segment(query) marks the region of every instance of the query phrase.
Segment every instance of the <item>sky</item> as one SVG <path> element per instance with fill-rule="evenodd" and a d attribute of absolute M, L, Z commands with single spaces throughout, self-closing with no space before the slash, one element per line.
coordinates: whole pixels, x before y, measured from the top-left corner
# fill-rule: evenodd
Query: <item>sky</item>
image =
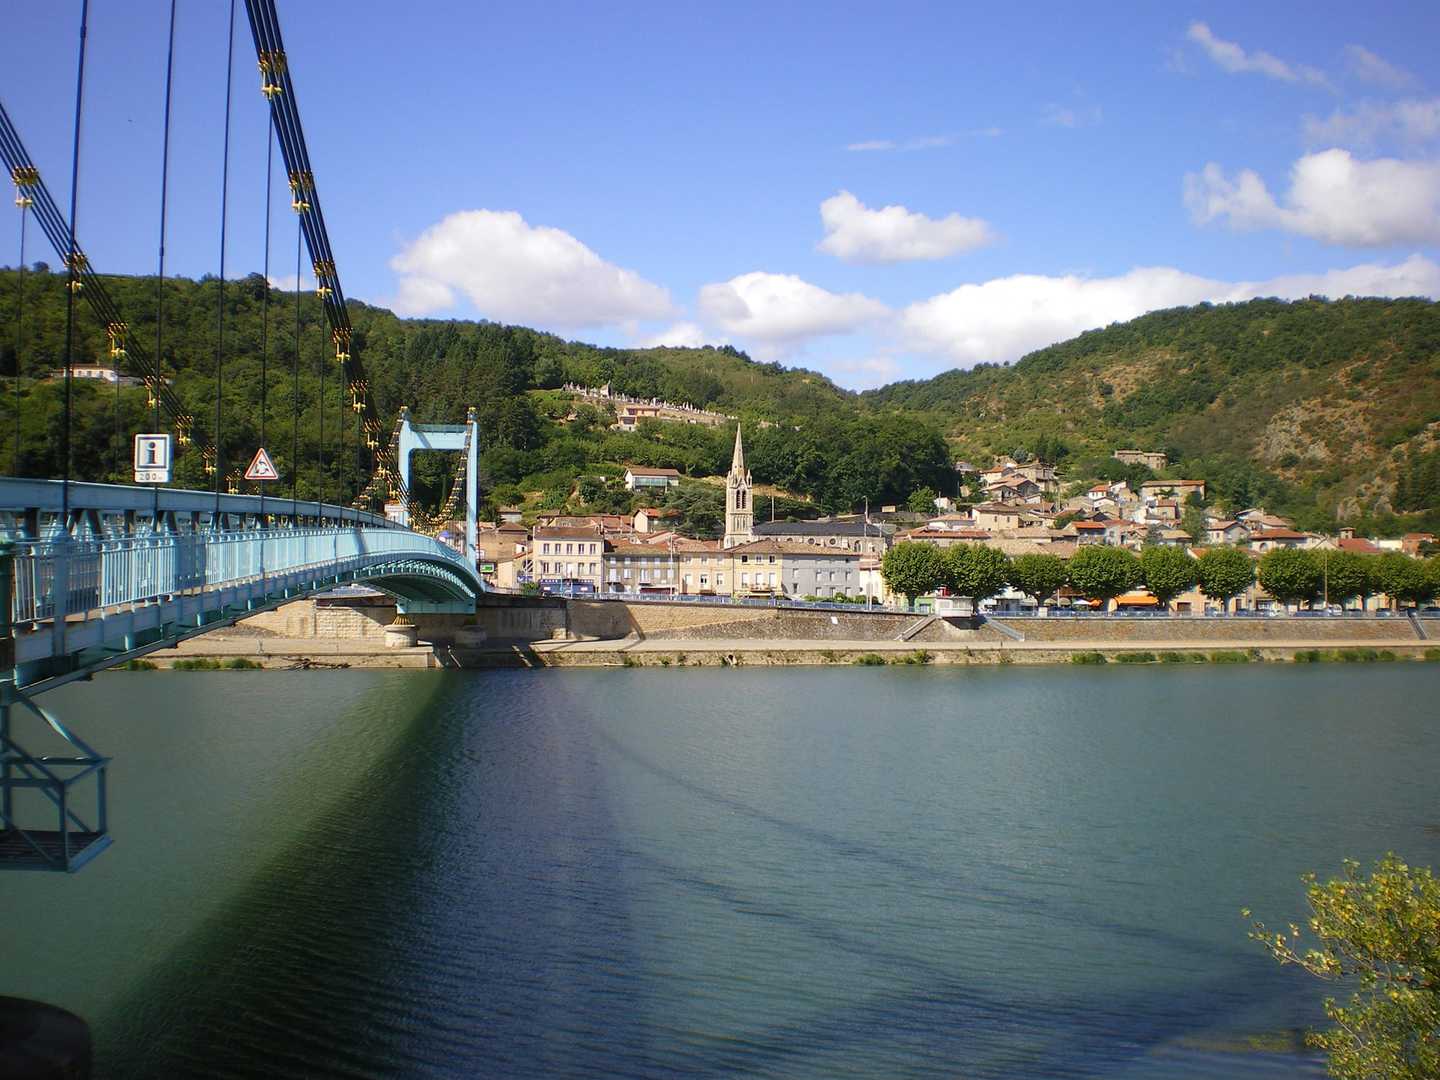
<path fill-rule="evenodd" d="M 815 369 L 855 389 L 987 362 L 1011 363 L 1029 351 L 1156 308 L 1257 296 L 1440 295 L 1440 81 L 1430 60 L 1440 33 L 1440 3 L 1031 4 L 875 3 L 590 4 L 280 0 L 277 7 L 322 206 L 346 294 L 409 316 L 495 319 L 609 346 L 733 344 L 758 359 Z M 153 273 L 157 265 L 167 0 L 91 0 L 81 137 L 78 237 L 99 272 Z M 219 273 L 229 7 L 221 0 L 178 0 L 166 272 L 194 277 Z M 0 96 L 59 204 L 68 206 L 80 0 L 8 7 L 0 40 Z M 225 276 L 265 270 L 267 118 L 243 2 L 236 11 Z M 294 288 L 296 228 L 277 152 L 271 201 L 269 276 Z M 18 224 L 0 233 L 0 265 L 18 262 Z M 27 258 L 59 262 L 31 228 Z"/>

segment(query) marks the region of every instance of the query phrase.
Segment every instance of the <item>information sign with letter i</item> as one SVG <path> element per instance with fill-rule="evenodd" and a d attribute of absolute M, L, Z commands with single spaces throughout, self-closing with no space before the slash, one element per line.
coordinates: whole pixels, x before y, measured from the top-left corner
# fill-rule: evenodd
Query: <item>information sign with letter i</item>
<path fill-rule="evenodd" d="M 171 437 L 169 433 L 150 434 L 137 434 L 134 438 L 134 482 L 138 484 L 161 484 L 171 482 Z"/>
<path fill-rule="evenodd" d="M 251 481 L 273 481 L 279 479 L 279 474 L 265 448 L 261 447 L 257 451 L 244 475 L 244 479 Z"/>

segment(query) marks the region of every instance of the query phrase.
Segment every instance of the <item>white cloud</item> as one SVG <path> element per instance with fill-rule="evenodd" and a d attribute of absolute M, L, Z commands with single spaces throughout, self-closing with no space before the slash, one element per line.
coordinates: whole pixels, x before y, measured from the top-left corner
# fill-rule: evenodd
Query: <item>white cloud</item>
<path fill-rule="evenodd" d="M 701 325 L 688 321 L 681 321 L 650 335 L 640 338 L 636 343 L 636 347 L 643 348 L 666 346 L 680 348 L 702 347 L 707 344 L 722 344 L 707 336 Z"/>
<path fill-rule="evenodd" d="M 726 282 L 707 284 L 699 290 L 698 305 L 705 318 L 733 335 L 771 345 L 796 344 L 806 339 L 851 331 L 886 316 L 889 310 L 879 302 L 859 294 L 836 294 L 807 282 L 797 276 L 757 271 L 737 276 Z"/>
<path fill-rule="evenodd" d="M 1396 142 L 1406 145 L 1424 144 L 1440 137 L 1440 98 L 1427 100 L 1406 100 L 1390 103 L 1363 103 L 1350 110 L 1337 109 L 1324 119 L 1306 115 L 1303 123 L 1305 138 L 1309 144 L 1334 146 L 1340 144 L 1367 146 L 1384 142 Z"/>
<path fill-rule="evenodd" d="M 1406 162 L 1387 158 L 1361 162 L 1342 149 L 1332 149 L 1301 157 L 1292 168 L 1290 190 L 1283 205 L 1278 204 L 1256 172 L 1244 169 L 1231 180 L 1216 163 L 1208 164 L 1201 173 L 1186 175 L 1184 201 L 1198 225 L 1225 218 L 1235 230 L 1278 228 L 1330 243 L 1357 246 L 1385 246 L 1440 241 L 1440 162 Z"/>
<path fill-rule="evenodd" d="M 983 138 L 998 137 L 1004 133 L 1001 128 L 992 126 L 947 134 L 922 136 L 899 140 L 893 139 L 878 139 L 861 141 L 848 144 L 845 149 L 851 152 L 872 152 L 911 151 L 941 148 L 951 146 L 965 138 Z"/>
<path fill-rule="evenodd" d="M 819 250 L 849 262 L 880 263 L 941 259 L 992 243 L 997 238 L 989 225 L 980 218 L 966 218 L 955 212 L 937 220 L 897 204 L 875 209 L 867 207 L 848 191 L 843 190 L 819 204 L 825 235 L 818 246 Z"/>
<path fill-rule="evenodd" d="M 1302 83 L 1330 87 L 1329 81 L 1323 72 L 1311 67 L 1286 62 L 1267 52 L 1257 50 L 1248 52 L 1239 44 L 1216 37 L 1206 23 L 1197 21 L 1188 26 L 1187 37 L 1201 48 L 1213 63 L 1229 73 L 1257 73 L 1276 80 L 1292 83 Z"/>
<path fill-rule="evenodd" d="M 587 327 L 622 324 L 628 321 L 664 318 L 674 311 L 667 290 L 606 261 L 570 234 L 552 227 L 530 225 L 515 211 L 469 210 L 449 214 L 392 259 L 390 266 L 401 275 L 397 297 L 392 302 L 401 315 L 425 314 L 453 306 L 457 291 L 466 295 L 485 318 L 550 327 Z"/>
<path fill-rule="evenodd" d="M 848 377 L 843 379 L 843 384 L 852 389 L 868 389 L 885 385 L 904 377 L 906 373 L 899 362 L 895 358 L 887 356 L 873 356 L 864 358 L 835 360 L 825 364 L 826 370 Z"/>
<path fill-rule="evenodd" d="M 295 291 L 298 279 L 302 291 L 313 291 L 316 287 L 316 283 L 313 277 L 302 275 L 298 277 L 294 274 L 287 275 L 272 275 L 267 279 L 271 287 L 280 291 L 291 292 Z"/>
<path fill-rule="evenodd" d="M 1357 44 L 1350 44 L 1345 47 L 1348 72 L 1359 80 L 1395 90 L 1403 90 L 1415 87 L 1419 81 L 1411 72 L 1390 63 L 1371 51 Z"/>
<path fill-rule="evenodd" d="M 1077 107 L 1048 104 L 1043 108 L 1043 123 L 1072 129 L 1098 125 L 1103 119 L 1102 109 L 1099 105 Z"/>
<path fill-rule="evenodd" d="M 1365 265 L 1319 274 L 1295 275 L 1258 282 L 1223 282 L 1164 267 L 1138 268 L 1120 276 L 1101 278 L 1018 275 L 965 286 L 906 307 L 899 315 L 897 328 L 902 344 L 917 351 L 942 355 L 958 365 L 1013 361 L 1031 350 L 1071 338 L 1086 330 L 1137 317 L 1148 311 L 1203 302 L 1229 302 L 1269 296 L 1298 299 L 1312 294 L 1329 295 L 1440 296 L 1440 266 L 1416 254 L 1395 266 Z"/>

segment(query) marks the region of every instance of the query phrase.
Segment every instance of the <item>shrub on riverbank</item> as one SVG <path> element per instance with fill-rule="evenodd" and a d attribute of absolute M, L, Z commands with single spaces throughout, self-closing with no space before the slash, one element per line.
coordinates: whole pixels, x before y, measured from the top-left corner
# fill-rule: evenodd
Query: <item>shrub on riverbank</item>
<path fill-rule="evenodd" d="M 1108 662 L 1104 654 L 1097 651 L 1073 653 L 1070 658 L 1071 664 L 1086 665 L 1102 665 Z"/>
<path fill-rule="evenodd" d="M 1209 662 L 1216 664 L 1226 664 L 1249 663 L 1252 659 L 1251 654 L 1238 650 L 1222 650 L 1209 653 Z"/>
<path fill-rule="evenodd" d="M 1322 650 L 1314 649 L 1297 651 L 1293 658 L 1296 663 L 1341 662 L 1348 663 L 1392 662 L 1402 659 L 1392 650 L 1376 650 L 1372 648 L 1352 648 L 1337 650 Z M 1437 653 L 1436 658 L 1440 658 L 1440 650 L 1427 650 L 1427 659 L 1431 659 L 1429 653 Z"/>
<path fill-rule="evenodd" d="M 851 664 L 859 666 L 884 666 L 887 662 L 885 658 L 876 653 L 871 652 L 861 654 L 853 659 Z"/>
<path fill-rule="evenodd" d="M 929 651 L 922 649 L 918 649 L 911 653 L 896 657 L 891 663 L 903 665 L 925 665 L 931 663 L 933 657 Z"/>
<path fill-rule="evenodd" d="M 1157 662 L 1157 657 L 1153 652 L 1145 651 L 1137 652 L 1123 652 L 1116 655 L 1115 662 L 1125 664 L 1144 664 Z"/>
<path fill-rule="evenodd" d="M 1205 663 L 1205 655 L 1198 652 L 1183 652 L 1170 650 L 1161 652 L 1158 657 L 1159 661 L 1163 663 Z"/>
<path fill-rule="evenodd" d="M 149 660 L 141 659 L 132 659 L 120 665 L 118 670 L 135 671 L 151 671 L 158 670 L 157 665 Z"/>

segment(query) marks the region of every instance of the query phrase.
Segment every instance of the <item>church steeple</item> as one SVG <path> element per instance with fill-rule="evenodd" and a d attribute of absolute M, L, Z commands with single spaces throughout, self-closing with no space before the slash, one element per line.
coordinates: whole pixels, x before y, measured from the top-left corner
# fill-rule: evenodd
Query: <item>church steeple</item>
<path fill-rule="evenodd" d="M 750 471 L 746 467 L 740 426 L 737 424 L 736 436 L 731 468 L 727 476 L 726 493 L 726 524 L 723 547 L 727 549 L 754 540 L 751 494 L 752 482 Z"/>

